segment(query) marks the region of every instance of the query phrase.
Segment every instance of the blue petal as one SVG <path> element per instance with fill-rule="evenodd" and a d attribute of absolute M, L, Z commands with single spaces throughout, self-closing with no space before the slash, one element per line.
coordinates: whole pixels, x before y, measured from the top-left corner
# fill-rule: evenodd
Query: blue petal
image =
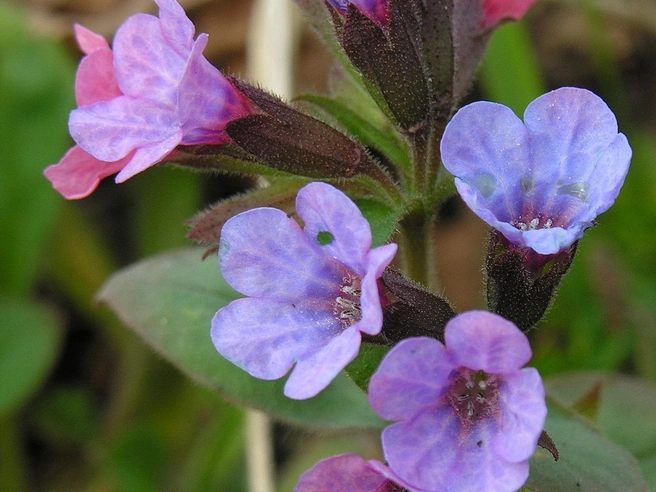
<path fill-rule="evenodd" d="M 296 205 L 297 213 L 305 223 L 304 230 L 308 237 L 328 254 L 347 266 L 355 273 L 361 276 L 365 274 L 366 257 L 371 245 L 372 238 L 369 224 L 358 208 L 344 193 L 325 183 L 313 182 L 302 188 L 297 195 Z M 320 232 L 328 232 L 332 237 L 328 243 L 322 245 L 317 238 Z"/>
<path fill-rule="evenodd" d="M 212 321 L 211 336 L 217 351 L 227 359 L 253 376 L 262 379 L 278 379 L 288 372 L 294 363 L 311 355 L 324 346 L 341 333 L 342 326 L 333 316 L 332 307 L 309 302 L 287 303 L 267 299 L 246 298 L 236 300 L 218 311 Z"/>
<path fill-rule="evenodd" d="M 221 232 L 219 259 L 223 276 L 230 285 L 242 294 L 249 296 L 290 300 L 313 299 L 329 299 L 332 303 L 339 294 L 339 288 L 344 276 L 343 267 L 308 239 L 295 221 L 280 210 L 271 208 L 257 208 L 238 214 L 227 221 Z"/>
<path fill-rule="evenodd" d="M 493 217 L 502 222 L 510 222 L 518 219 L 521 214 L 522 194 L 522 179 L 529 170 L 530 157 L 527 132 L 519 118 L 508 108 L 499 104 L 487 102 L 477 102 L 460 109 L 447 126 L 441 145 L 442 158 L 446 169 L 465 185 L 466 193 L 463 198 L 470 207 L 480 216 L 479 210 L 490 210 Z M 483 219 L 490 223 L 490 218 Z"/>

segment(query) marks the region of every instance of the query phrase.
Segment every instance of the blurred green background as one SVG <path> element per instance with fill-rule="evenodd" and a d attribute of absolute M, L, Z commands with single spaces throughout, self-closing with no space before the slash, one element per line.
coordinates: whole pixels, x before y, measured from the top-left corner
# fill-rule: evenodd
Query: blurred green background
<path fill-rule="evenodd" d="M 156 355 L 106 309 L 95 306 L 94 295 L 109 275 L 123 266 L 157 252 L 186 245 L 184 222 L 199 209 L 243 186 L 241 180 L 200 177 L 175 168 L 155 168 L 118 187 L 108 178 L 89 199 L 66 203 L 41 174 L 46 165 L 56 162 L 72 144 L 66 126 L 68 111 L 74 107 L 73 82 L 79 52 L 60 27 L 73 20 L 88 21 L 106 35 L 121 22 L 124 11 L 107 2 L 38 2 L 38 9 L 0 3 L 0 231 L 0 486 L 0 491 L 45 490 L 131 491 L 172 490 L 241 492 L 245 490 L 243 412 L 194 383 Z M 546 320 L 532 334 L 536 365 L 545 377 L 583 368 L 619 372 L 656 382 L 656 6 L 649 0 L 540 0 L 521 23 L 505 25 L 495 33 L 472 96 L 505 103 L 521 115 L 527 103 L 544 91 L 568 84 L 592 89 L 610 105 L 635 151 L 631 170 L 617 203 L 581 241 L 577 258 Z M 448 242 L 441 259 L 446 294 L 461 310 L 483 305 L 480 273 L 485 229 L 455 202 L 440 231 L 467 244 L 465 256 L 449 253 Z M 280 491 L 291 491 L 299 474 L 321 457 L 349 450 L 375 456 L 377 436 L 366 433 L 315 437 L 278 424 L 275 430 Z M 246 10 L 248 1 L 194 2 L 190 14 L 202 31 L 217 29 L 213 61 L 239 71 L 242 65 L 245 24 L 240 13 L 232 25 L 216 13 Z M 320 87 L 330 59 L 307 34 L 299 62 L 299 88 Z M 656 441 L 643 452 L 644 471 L 656 491 Z M 102 16 L 114 7 L 114 24 Z M 240 30 L 235 37 L 224 33 L 231 28 Z"/>

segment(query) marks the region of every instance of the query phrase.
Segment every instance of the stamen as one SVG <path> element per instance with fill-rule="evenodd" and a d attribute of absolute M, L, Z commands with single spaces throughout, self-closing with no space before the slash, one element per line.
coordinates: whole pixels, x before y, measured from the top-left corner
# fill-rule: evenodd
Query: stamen
<path fill-rule="evenodd" d="M 333 311 L 336 318 L 345 328 L 352 325 L 360 320 L 362 315 L 360 300 L 361 294 L 361 278 L 352 274 L 351 272 L 347 272 L 342 280 L 342 284 L 339 289 L 342 295 L 336 297 Z"/>

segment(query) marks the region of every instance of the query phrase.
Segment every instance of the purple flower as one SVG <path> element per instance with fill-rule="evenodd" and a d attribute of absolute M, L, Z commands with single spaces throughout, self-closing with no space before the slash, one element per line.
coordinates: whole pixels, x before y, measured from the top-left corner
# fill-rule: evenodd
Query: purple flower
<path fill-rule="evenodd" d="M 539 254 L 554 254 L 568 247 L 581 238 L 585 229 L 593 225 L 595 217 L 609 208 L 617 197 L 629 167 L 631 150 L 625 136 L 618 132 L 615 116 L 601 99 L 585 89 L 562 88 L 539 97 L 528 106 L 524 115 L 524 124 L 508 107 L 488 102 L 477 102 L 462 108 L 448 124 L 441 145 L 442 159 L 447 170 L 454 175 L 457 189 L 464 201 L 480 218 L 499 231 L 514 245 L 531 248 Z"/>
<path fill-rule="evenodd" d="M 386 466 L 375 460 L 366 461 L 362 458 L 354 454 L 344 454 L 322 460 L 301 476 L 293 492 L 400 492 L 404 490 L 412 492 L 416 490 L 405 483 L 399 478 Z"/>
<path fill-rule="evenodd" d="M 362 333 L 377 335 L 382 328 L 382 311 L 377 280 L 394 255 L 398 246 L 391 244 L 371 249 L 372 238 L 369 225 L 355 204 L 339 190 L 326 183 L 310 183 L 299 191 L 296 201 L 297 214 L 304 221 L 304 230 L 280 209 L 258 208 L 239 214 L 227 221 L 223 227 L 220 240 L 219 261 L 224 278 L 237 291 L 249 297 L 237 300 L 218 311 L 213 320 L 211 333 L 214 344 L 220 354 L 255 377 L 270 380 L 280 378 L 296 365 L 285 385 L 285 395 L 297 399 L 310 398 L 323 390 L 358 353 Z"/>
<path fill-rule="evenodd" d="M 340 13 L 345 14 L 349 3 L 354 5 L 359 10 L 371 20 L 381 25 L 386 25 L 388 20 L 387 13 L 388 8 L 387 4 L 387 0 L 325 0 L 335 7 Z"/>
<path fill-rule="evenodd" d="M 412 338 L 402 341 L 389 352 L 372 378 L 369 388 L 369 400 L 375 412 L 384 419 L 398 421 L 385 429 L 382 436 L 384 453 L 390 468 L 402 479 L 414 487 L 431 492 L 484 491 L 497 492 L 518 490 L 528 477 L 528 460 L 535 450 L 547 413 L 543 385 L 536 369 L 521 367 L 532 357 L 528 340 L 515 325 L 497 315 L 482 311 L 470 311 L 453 318 L 445 327 L 446 346 L 432 338 Z"/>
<path fill-rule="evenodd" d="M 69 129 L 78 146 L 57 165 L 50 167 L 46 175 L 67 198 L 86 196 L 94 189 L 100 178 L 120 170 L 115 181 L 122 182 L 165 158 L 179 145 L 220 144 L 230 141 L 223 129 L 229 121 L 251 112 L 251 104 L 201 55 L 209 38 L 203 33 L 194 41 L 194 27 L 176 0 L 155 0 L 160 8 L 160 18 L 144 14 L 137 14 L 127 19 L 119 28 L 115 36 L 112 51 L 103 39 L 89 31 L 77 30 L 78 40 L 86 56 L 81 62 L 76 81 L 76 91 L 79 107 L 70 114 Z M 76 185 L 67 184 L 67 179 Z"/>

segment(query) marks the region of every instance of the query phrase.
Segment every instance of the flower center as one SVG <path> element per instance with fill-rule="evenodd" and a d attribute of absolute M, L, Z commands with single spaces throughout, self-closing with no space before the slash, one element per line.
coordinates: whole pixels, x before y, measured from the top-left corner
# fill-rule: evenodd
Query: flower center
<path fill-rule="evenodd" d="M 336 298 L 333 310 L 335 316 L 342 324 L 346 328 L 358 322 L 362 318 L 362 313 L 360 301 L 361 293 L 361 278 L 348 272 L 343 276 L 342 283 L 339 289 L 340 293 Z"/>
<path fill-rule="evenodd" d="M 449 402 L 463 423 L 468 424 L 472 424 L 486 416 L 496 413 L 497 409 L 498 381 L 496 375 L 490 375 L 482 371 L 472 371 L 465 368 L 461 368 L 447 396 Z"/>
<path fill-rule="evenodd" d="M 550 218 L 544 220 L 541 218 L 536 217 L 528 221 L 519 220 L 511 223 L 514 227 L 522 231 L 525 231 L 539 229 L 546 229 L 550 228 L 553 224 L 553 220 Z"/>

